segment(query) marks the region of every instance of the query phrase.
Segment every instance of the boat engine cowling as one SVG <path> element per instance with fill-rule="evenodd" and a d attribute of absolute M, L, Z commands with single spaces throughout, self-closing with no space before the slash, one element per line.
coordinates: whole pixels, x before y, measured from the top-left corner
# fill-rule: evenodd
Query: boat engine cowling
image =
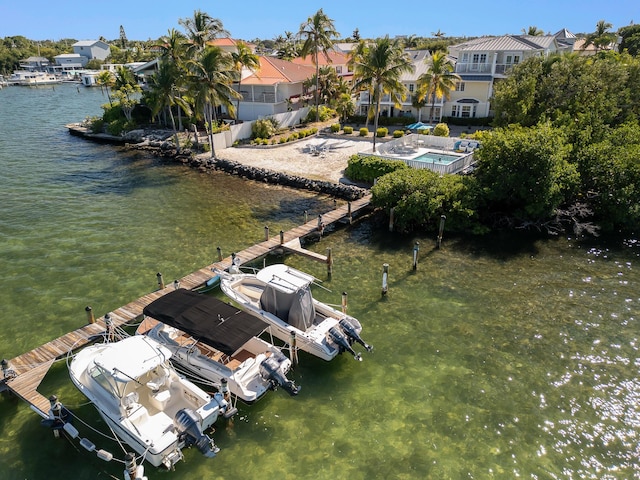
<path fill-rule="evenodd" d="M 281 367 L 283 361 L 287 361 L 286 357 L 282 356 L 278 359 L 275 355 L 267 358 L 260 364 L 259 370 L 262 378 L 269 381 L 274 391 L 279 385 L 292 396 L 296 395 L 300 392 L 301 387 L 295 385 L 295 381 L 289 380 Z"/>
<path fill-rule="evenodd" d="M 373 350 L 373 346 L 370 345 L 363 341 L 356 328 L 347 318 L 343 318 L 339 323 L 342 329 L 345 333 L 351 340 L 356 342 L 363 346 L 366 350 L 370 352 Z"/>
<path fill-rule="evenodd" d="M 179 433 L 180 438 L 185 442 L 185 446 L 189 447 L 195 445 L 200 452 L 207 457 L 214 457 L 219 450 L 215 445 L 210 437 L 203 433 L 201 428 L 198 422 L 198 418 L 192 410 L 185 408 L 178 411 L 174 418 L 174 423 Z"/>
<path fill-rule="evenodd" d="M 353 350 L 350 343 L 348 338 L 344 332 L 340 329 L 336 327 L 331 327 L 328 332 L 330 339 L 339 346 L 341 350 L 350 352 L 354 357 L 357 361 L 362 361 L 361 355 Z"/>

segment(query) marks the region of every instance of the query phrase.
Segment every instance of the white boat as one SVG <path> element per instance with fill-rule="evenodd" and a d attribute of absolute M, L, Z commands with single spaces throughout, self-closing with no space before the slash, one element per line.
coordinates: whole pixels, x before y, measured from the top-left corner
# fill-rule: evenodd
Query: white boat
<path fill-rule="evenodd" d="M 235 265 L 227 272 L 218 272 L 221 278 L 221 290 L 244 310 L 270 324 L 273 335 L 290 344 L 294 342 L 296 347 L 311 354 L 328 361 L 344 351 L 350 352 L 357 360 L 361 361 L 361 355 L 353 350 L 352 345 L 357 342 L 369 352 L 373 348 L 363 341 L 360 335 L 362 327 L 358 320 L 327 305 L 314 299 L 311 292 L 311 286 L 316 279 L 312 276 L 283 264 L 275 264 L 264 268 L 255 273 L 241 273 Z"/>
<path fill-rule="evenodd" d="M 180 371 L 184 372 L 195 380 L 222 388 L 225 384 L 232 394 L 246 403 L 253 403 L 271 389 L 281 386 L 291 395 L 296 395 L 300 389 L 286 377 L 292 363 L 280 349 L 258 337 L 269 327 L 264 322 L 214 297 L 179 288 L 159 298 L 144 308 L 145 318 L 138 328 L 137 333 L 143 333 L 159 342 L 172 351 L 172 361 Z"/>
<path fill-rule="evenodd" d="M 36 71 L 28 71 L 16 70 L 7 80 L 8 84 L 24 86 L 29 86 L 48 85 L 61 83 L 61 79 L 57 78 L 54 74 Z"/>
<path fill-rule="evenodd" d="M 183 458 L 182 448 L 194 446 L 207 457 L 213 457 L 218 450 L 210 437 L 204 433 L 228 407 L 228 403 L 219 392 L 212 397 L 194 384 L 178 374 L 170 363 L 171 351 L 148 337 L 135 335 L 116 342 L 94 344 L 69 357 L 68 362 L 71 381 L 94 405 L 114 433 L 152 465 L 172 468 L 174 464 Z"/>

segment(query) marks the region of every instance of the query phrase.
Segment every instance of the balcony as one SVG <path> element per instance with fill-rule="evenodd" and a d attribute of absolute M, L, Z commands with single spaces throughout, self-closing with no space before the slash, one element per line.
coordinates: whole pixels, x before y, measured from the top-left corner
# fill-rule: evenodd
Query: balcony
<path fill-rule="evenodd" d="M 462 63 L 458 62 L 456 65 L 455 72 L 458 73 L 463 73 L 486 74 L 492 74 L 492 70 L 493 64 L 489 63 Z"/>

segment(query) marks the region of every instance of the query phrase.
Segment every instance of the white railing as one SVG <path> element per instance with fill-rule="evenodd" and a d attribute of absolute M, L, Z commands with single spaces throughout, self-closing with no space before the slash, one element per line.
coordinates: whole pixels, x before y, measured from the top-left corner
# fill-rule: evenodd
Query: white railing
<path fill-rule="evenodd" d="M 493 64 L 489 63 L 462 63 L 458 62 L 456 65 L 455 70 L 456 73 L 492 73 Z"/>

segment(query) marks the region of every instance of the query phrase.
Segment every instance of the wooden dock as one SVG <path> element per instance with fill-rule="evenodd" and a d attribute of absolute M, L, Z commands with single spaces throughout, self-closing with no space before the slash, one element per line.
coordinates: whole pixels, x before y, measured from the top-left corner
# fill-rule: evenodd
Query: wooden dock
<path fill-rule="evenodd" d="M 10 360 L 7 371 L 3 372 L 2 387 L 0 391 L 8 390 L 29 404 L 34 411 L 43 417 L 47 418 L 50 407 L 50 401 L 36 390 L 56 359 L 63 358 L 70 352 L 78 349 L 92 342 L 106 332 L 105 316 L 84 326 Z M 300 238 L 319 233 L 319 219 L 315 218 L 311 221 L 236 253 L 242 264 L 250 263 L 279 248 L 306 256 L 316 261 L 331 262 L 330 258 L 301 248 Z M 145 295 L 124 306 L 109 312 L 113 325 L 117 327 L 133 321 L 142 316 L 144 307 L 153 301 L 175 289 L 174 284 Z M 202 286 L 215 275 L 214 269 L 225 270 L 233 264 L 230 256 L 194 272 L 178 280 L 182 288 L 192 289 Z M 322 228 L 345 219 L 349 221 L 370 204 L 369 195 L 321 215 Z"/>

